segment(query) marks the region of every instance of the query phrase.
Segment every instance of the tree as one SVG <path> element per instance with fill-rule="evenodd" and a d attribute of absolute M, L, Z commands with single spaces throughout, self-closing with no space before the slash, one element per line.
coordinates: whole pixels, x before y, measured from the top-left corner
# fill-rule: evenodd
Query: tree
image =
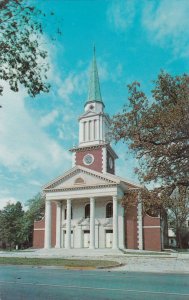
<path fill-rule="evenodd" d="M 45 206 L 45 197 L 40 193 L 39 193 L 32 198 L 27 201 L 26 205 L 28 208 L 27 212 L 29 216 L 32 220 L 32 222 L 35 221 L 42 220 L 40 219 L 44 216 Z"/>
<path fill-rule="evenodd" d="M 20 234 L 22 230 L 22 221 L 24 214 L 21 203 L 17 202 L 16 204 L 7 204 L 7 206 L 1 211 L 0 216 L 0 238 L 1 242 L 9 246 L 11 250 L 15 245 L 19 245 L 23 243 L 23 239 L 20 239 Z"/>
<path fill-rule="evenodd" d="M 39 193 L 31 199 L 27 201 L 28 210 L 24 211 L 20 202 L 18 202 L 15 204 L 8 204 L 4 209 L 0 211 L 0 238 L 1 244 L 7 245 L 11 249 L 17 245 L 24 248 L 32 246 L 33 230 L 34 221 L 39 220 L 44 216 L 45 206 L 45 200 L 43 196 Z"/>
<path fill-rule="evenodd" d="M 170 196 L 169 195 L 165 195 L 164 199 L 167 203 L 169 218 L 169 223 L 175 234 L 176 235 L 177 247 L 182 248 L 185 236 L 188 230 L 187 228 L 186 221 L 189 217 L 189 188 L 184 186 L 177 186 L 174 190 Z"/>
<path fill-rule="evenodd" d="M 41 47 L 40 43 L 43 30 L 41 19 L 46 16 L 42 11 L 31 5 L 26 3 L 28 1 L 20 0 L 0 0 L 0 79 L 5 80 L 13 91 L 18 92 L 20 84 L 24 86 L 30 96 L 34 97 L 41 92 L 49 92 L 50 85 L 46 81 L 47 78 L 48 64 L 46 60 L 47 52 L 43 49 Z M 0 94 L 2 94 L 3 86 L 0 86 Z"/>
<path fill-rule="evenodd" d="M 26 206 L 28 206 L 28 209 L 25 214 L 24 224 L 25 230 L 27 233 L 28 239 L 27 237 L 28 245 L 31 246 L 32 246 L 33 240 L 33 235 L 34 221 L 39 220 L 40 220 L 44 217 L 45 207 L 45 197 L 40 193 L 39 193 L 27 201 Z"/>
<path fill-rule="evenodd" d="M 140 179 L 143 183 L 148 183 L 156 181 L 162 185 L 173 185 L 173 189 L 178 185 L 189 186 L 189 94 L 189 76 L 186 75 L 174 77 L 168 74 L 161 72 L 154 84 L 154 88 L 152 91 L 152 100 L 147 98 L 144 92 L 140 91 L 140 84 L 136 82 L 128 86 L 129 92 L 129 106 L 125 106 L 122 113 L 115 115 L 113 119 L 112 132 L 113 136 L 116 141 L 122 140 L 128 144 L 130 149 L 135 153 L 139 161 L 140 167 L 137 171 Z"/>
<path fill-rule="evenodd" d="M 187 195 L 189 184 L 189 76 L 185 75 L 175 77 L 163 72 L 161 72 L 154 84 L 154 88 L 152 91 L 152 98 L 148 99 L 144 92 L 140 90 L 140 84 L 135 82 L 128 86 L 129 94 L 129 105 L 124 107 L 122 112 L 113 117 L 112 126 L 112 132 L 113 138 L 117 141 L 123 140 L 133 152 L 138 159 L 140 167 L 136 170 L 140 180 L 143 184 L 147 184 L 156 182 L 158 187 L 150 191 L 145 188 L 141 190 L 144 213 L 157 214 L 158 212 L 167 210 L 177 237 L 178 245 L 182 246 L 181 236 L 184 231 L 184 225 L 188 216 L 189 203 Z M 128 207 L 137 204 L 137 191 L 130 191 L 123 199 L 123 204 Z M 173 196 L 175 190 L 179 191 L 177 197 Z"/>

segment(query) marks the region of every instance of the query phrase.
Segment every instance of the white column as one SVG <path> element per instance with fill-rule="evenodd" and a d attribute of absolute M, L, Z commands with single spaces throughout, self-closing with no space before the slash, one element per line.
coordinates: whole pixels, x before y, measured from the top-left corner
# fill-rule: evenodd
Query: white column
<path fill-rule="evenodd" d="M 113 196 L 113 249 L 117 249 L 118 247 L 118 213 L 117 200 L 117 196 Z"/>
<path fill-rule="evenodd" d="M 94 140 L 96 140 L 96 120 L 94 120 L 93 123 L 93 132 Z"/>
<path fill-rule="evenodd" d="M 124 217 L 124 209 L 121 204 L 122 203 L 118 203 L 118 225 L 119 231 L 118 238 L 119 236 L 118 243 L 119 248 L 124 249 L 125 247 L 125 228 L 124 224 L 125 226 Z"/>
<path fill-rule="evenodd" d="M 85 125 L 86 127 L 85 126 L 86 132 L 86 136 L 85 141 L 89 141 L 89 129 L 90 131 L 89 125 L 89 121 L 86 121 Z"/>
<path fill-rule="evenodd" d="M 96 139 L 98 142 L 100 138 L 99 134 L 99 130 L 100 126 L 99 125 L 100 121 L 98 116 L 98 119 L 96 121 Z"/>
<path fill-rule="evenodd" d="M 90 140 L 93 141 L 94 141 L 94 120 L 91 120 L 90 127 L 91 127 L 90 130 Z"/>
<path fill-rule="evenodd" d="M 67 199 L 67 214 L 66 229 L 66 248 L 69 249 L 71 248 L 71 199 Z"/>
<path fill-rule="evenodd" d="M 137 213 L 137 217 L 138 233 L 138 248 L 139 250 L 143 250 L 143 226 L 142 209 L 142 203 L 141 194 L 139 191 L 138 198 L 138 202 Z"/>
<path fill-rule="evenodd" d="M 45 203 L 45 238 L 44 247 L 47 249 L 51 248 L 51 202 L 50 200 L 46 200 Z"/>
<path fill-rule="evenodd" d="M 79 124 L 79 143 L 82 143 L 83 142 L 83 138 L 84 128 L 83 130 L 84 123 L 80 121 Z"/>
<path fill-rule="evenodd" d="M 106 147 L 103 147 L 102 150 L 102 172 L 105 173 L 107 172 L 107 151 Z"/>
<path fill-rule="evenodd" d="M 90 200 L 90 248 L 93 249 L 95 248 L 95 198 L 91 197 Z"/>
<path fill-rule="evenodd" d="M 62 205 L 61 207 L 61 202 L 57 202 L 56 207 L 56 244 L 55 248 L 60 248 L 61 244 L 61 237 L 60 239 L 61 233 L 61 209 Z"/>
<path fill-rule="evenodd" d="M 86 122 L 81 123 L 83 124 L 83 140 L 85 143 L 86 139 Z"/>
<path fill-rule="evenodd" d="M 101 114 L 101 140 L 105 141 L 104 140 L 104 129 L 103 126 L 104 128 L 103 123 L 103 117 Z"/>

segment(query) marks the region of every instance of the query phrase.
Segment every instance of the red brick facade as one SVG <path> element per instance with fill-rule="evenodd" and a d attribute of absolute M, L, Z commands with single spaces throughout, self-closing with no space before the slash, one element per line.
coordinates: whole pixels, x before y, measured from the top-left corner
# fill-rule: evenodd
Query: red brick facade
<path fill-rule="evenodd" d="M 78 151 L 76 153 L 76 165 L 84 166 L 85 167 L 102 173 L 102 167 L 103 169 L 102 160 L 102 148 L 100 145 L 99 148 L 91 149 L 89 151 L 89 149 Z M 92 164 L 88 166 L 83 163 L 83 159 L 86 154 L 88 154 L 88 153 L 92 154 L 94 157 L 94 162 Z"/>
<path fill-rule="evenodd" d="M 161 238 L 161 223 L 159 217 L 152 217 L 146 214 L 143 218 L 143 249 L 153 251 L 162 251 Z M 137 207 L 133 207 L 126 210 L 125 217 L 125 247 L 128 249 L 138 249 L 138 236 L 137 211 Z M 34 222 L 33 246 L 35 248 L 44 248 L 44 237 L 45 219 L 38 221 Z M 52 210 L 51 215 L 52 219 L 51 244 L 52 247 L 55 247 L 56 241 L 56 205 L 55 201 L 52 205 Z"/>
<path fill-rule="evenodd" d="M 43 219 L 44 220 L 36 221 L 34 223 L 33 240 L 33 248 L 43 248 L 44 246 L 44 240 L 45 224 L 45 220 Z"/>
<path fill-rule="evenodd" d="M 133 207 L 126 210 L 125 219 L 125 234 L 126 248 L 129 249 L 138 249 L 138 245 L 137 230 L 137 208 L 135 207 Z"/>
<path fill-rule="evenodd" d="M 143 219 L 143 240 L 144 248 L 145 250 L 160 251 L 162 250 L 161 239 L 161 226 L 160 217 L 152 217 L 148 215 L 146 215 Z"/>
<path fill-rule="evenodd" d="M 39 221 L 35 221 L 34 223 L 33 240 L 33 248 L 44 248 L 44 242 L 45 224 L 45 218 Z M 56 203 L 52 203 L 52 209 L 51 213 L 52 221 L 51 238 L 51 243 L 52 247 L 55 247 L 56 241 Z"/>

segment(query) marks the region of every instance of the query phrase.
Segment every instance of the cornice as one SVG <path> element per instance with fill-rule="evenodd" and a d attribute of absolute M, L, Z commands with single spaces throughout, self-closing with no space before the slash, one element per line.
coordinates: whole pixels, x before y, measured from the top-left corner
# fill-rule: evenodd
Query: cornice
<path fill-rule="evenodd" d="M 101 148 L 106 146 L 108 144 L 104 143 L 106 144 L 92 145 L 90 146 L 76 147 L 68 150 L 71 152 L 74 152 L 83 151 L 95 149 Z"/>
<path fill-rule="evenodd" d="M 53 188 L 65 181 L 66 179 L 70 178 L 76 174 L 79 173 L 89 174 L 94 177 L 98 178 L 102 180 L 106 180 L 108 182 L 106 183 L 112 184 L 116 184 L 110 179 L 104 178 L 103 173 L 102 176 L 93 174 L 89 171 L 86 171 L 81 169 L 77 169 L 72 172 L 71 172 L 65 176 L 64 176 L 58 180 L 53 183 L 49 185 L 49 187 L 43 189 L 43 191 L 45 191 Z M 79 188 L 77 184 L 75 188 L 74 186 L 74 189 L 78 189 Z M 85 187 L 87 186 L 83 186 L 80 188 Z"/>
<path fill-rule="evenodd" d="M 74 187 L 62 188 L 50 188 L 44 189 L 45 194 L 46 193 L 51 192 L 62 192 L 67 191 L 78 190 L 82 190 L 93 189 L 102 188 L 115 187 L 119 185 L 115 183 L 110 184 L 110 183 L 108 184 L 102 184 L 91 186 L 85 186 L 77 187 L 79 186 Z"/>

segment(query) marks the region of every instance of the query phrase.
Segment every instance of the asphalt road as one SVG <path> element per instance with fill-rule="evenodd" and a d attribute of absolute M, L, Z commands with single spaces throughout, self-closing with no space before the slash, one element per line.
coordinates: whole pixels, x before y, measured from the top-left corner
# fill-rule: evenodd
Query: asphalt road
<path fill-rule="evenodd" d="M 0 266 L 0 300 L 44 300 L 77 300 L 95 300 L 122 299 L 126 300 L 135 299 L 139 300 L 158 299 L 165 300 L 170 299 L 172 300 L 189 299 L 189 275 L 175 274 L 160 274 L 146 273 L 124 272 L 117 272 L 100 270 L 96 271 L 67 270 L 61 269 L 33 267 L 7 266 Z"/>

